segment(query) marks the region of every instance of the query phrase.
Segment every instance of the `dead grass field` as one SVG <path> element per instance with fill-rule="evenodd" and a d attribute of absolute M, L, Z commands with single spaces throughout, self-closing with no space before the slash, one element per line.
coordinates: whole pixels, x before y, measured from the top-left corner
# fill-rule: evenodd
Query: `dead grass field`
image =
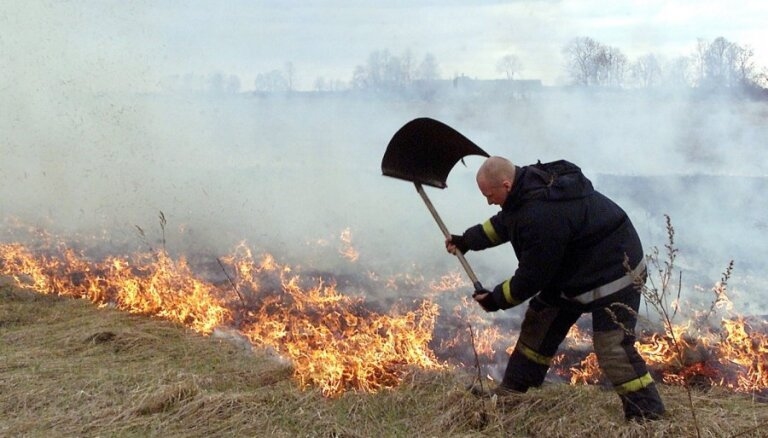
<path fill-rule="evenodd" d="M 348 393 L 334 399 L 323 398 L 317 389 L 301 390 L 292 377 L 291 366 L 267 351 L 254 350 L 222 338 L 203 336 L 169 322 L 96 307 L 86 301 L 37 294 L 0 282 L 0 436 L 51 437 L 207 437 L 308 436 L 331 437 L 448 437 L 495 436 L 556 437 L 673 437 L 698 435 L 683 388 L 663 386 L 661 390 L 669 411 L 666 419 L 644 425 L 624 422 L 618 399 L 612 392 L 591 386 L 550 385 L 509 400 L 477 399 L 463 389 L 472 379 L 461 371 L 429 372 L 414 370 L 399 387 L 374 394 Z M 768 405 L 718 389 L 693 393 L 699 432 L 705 437 L 768 436 Z"/>

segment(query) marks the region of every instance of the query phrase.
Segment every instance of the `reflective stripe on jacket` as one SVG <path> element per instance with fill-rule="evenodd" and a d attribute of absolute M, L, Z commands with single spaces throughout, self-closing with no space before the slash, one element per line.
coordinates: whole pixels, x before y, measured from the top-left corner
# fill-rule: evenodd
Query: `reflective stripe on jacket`
<path fill-rule="evenodd" d="M 513 275 L 496 287 L 502 287 L 505 299 L 511 304 L 523 302 L 540 291 L 545 296 L 561 296 L 581 302 L 584 294 L 605 294 L 607 285 L 627 282 L 624 262 L 626 257 L 631 266 L 637 266 L 644 258 L 641 242 L 633 225 L 626 213 L 614 202 L 596 190 L 576 165 L 563 161 L 517 168 L 513 186 L 500 212 L 483 223 L 467 229 L 463 235 L 470 250 L 480 250 L 511 242 L 519 263 Z M 556 176 L 546 171 L 553 168 L 559 172 Z"/>

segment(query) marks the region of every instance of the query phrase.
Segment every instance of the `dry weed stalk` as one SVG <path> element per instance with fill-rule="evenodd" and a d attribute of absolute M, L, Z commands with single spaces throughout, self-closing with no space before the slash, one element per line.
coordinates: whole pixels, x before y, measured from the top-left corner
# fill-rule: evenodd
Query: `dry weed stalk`
<path fill-rule="evenodd" d="M 722 306 L 728 306 L 730 303 L 727 293 L 727 284 L 732 274 L 735 261 L 731 260 L 725 271 L 722 275 L 720 280 L 712 289 L 715 296 L 707 313 L 704 317 L 704 320 L 708 319 L 715 311 L 718 308 Z"/>
<path fill-rule="evenodd" d="M 163 252 L 167 252 L 166 249 L 166 240 L 165 227 L 167 223 L 167 221 L 162 211 L 160 211 L 159 214 L 159 218 L 161 230 L 161 241 L 163 249 Z"/>
<path fill-rule="evenodd" d="M 216 260 L 230 284 L 233 289 L 237 295 L 240 301 L 243 306 L 243 309 L 247 307 L 246 303 L 243 297 L 236 284 L 230 276 L 221 260 L 217 256 Z"/>
<path fill-rule="evenodd" d="M 475 345 L 475 341 L 473 329 L 471 324 L 468 324 L 468 327 L 472 349 L 474 353 L 475 365 L 477 373 L 476 378 L 479 384 L 481 393 L 484 393 L 484 386 L 482 380 L 482 374 L 481 365 L 478 353 Z"/>
<path fill-rule="evenodd" d="M 647 278 L 641 275 L 633 274 L 627 257 L 624 262 L 625 269 L 634 276 L 634 284 L 645 299 L 646 305 L 650 305 L 660 317 L 666 334 L 671 341 L 671 345 L 675 354 L 675 360 L 682 369 L 685 364 L 684 356 L 685 352 L 684 346 L 680 339 L 675 334 L 673 321 L 679 308 L 680 296 L 682 288 L 682 272 L 675 272 L 676 268 L 675 262 L 678 251 L 674 243 L 674 229 L 669 216 L 665 214 L 667 237 L 667 242 L 664 246 L 666 250 L 666 259 L 661 261 L 658 248 L 654 247 L 652 253 L 646 256 L 648 267 L 648 273 Z M 701 432 L 690 384 L 686 381 L 683 386 L 686 392 L 688 403 L 697 437 L 701 437 Z M 670 296 L 673 292 L 673 282 L 676 278 L 676 290 L 675 299 L 670 302 Z M 654 277 L 650 272 L 655 272 L 659 278 Z"/>
<path fill-rule="evenodd" d="M 167 224 L 167 220 L 163 212 L 161 210 L 158 215 L 161 231 L 161 235 L 162 253 L 167 254 L 166 243 L 166 237 L 165 228 Z M 146 245 L 151 253 L 155 254 L 155 250 L 147 237 L 145 232 L 143 228 L 138 225 L 134 225 L 138 233 L 140 239 L 142 243 Z"/>

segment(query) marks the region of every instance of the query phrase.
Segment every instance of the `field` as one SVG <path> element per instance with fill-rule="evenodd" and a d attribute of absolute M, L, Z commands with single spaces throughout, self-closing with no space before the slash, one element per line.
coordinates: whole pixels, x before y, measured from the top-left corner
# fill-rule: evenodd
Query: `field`
<path fill-rule="evenodd" d="M 631 93 L 590 95 L 560 90 L 516 100 L 466 98 L 427 102 L 361 96 L 285 97 L 182 95 L 81 96 L 60 111 L 31 107 L 0 120 L 4 137 L 0 165 L 0 242 L 8 275 L 33 275 L 15 266 L 17 243 L 42 274 L 37 293 L 5 278 L 0 288 L 0 436 L 362 436 L 767 436 L 768 414 L 764 401 L 714 385 L 698 388 L 662 385 L 661 391 L 670 413 L 663 421 L 647 424 L 625 424 L 616 395 L 600 386 L 553 383 L 510 400 L 477 399 L 464 388 L 475 379 L 473 366 L 421 366 L 395 361 L 397 380 L 388 375 L 376 388 L 327 388 L 307 380 L 324 349 L 275 352 L 286 345 L 247 341 L 237 329 L 206 320 L 225 296 L 228 311 L 252 339 L 269 337 L 250 305 L 292 295 L 342 303 L 362 298 L 367 308 L 351 303 L 339 321 L 388 322 L 387 329 L 356 330 L 341 337 L 335 331 L 318 346 L 344 339 L 405 339 L 410 331 L 421 335 L 415 345 L 422 354 L 428 341 L 450 340 L 466 327 L 465 320 L 449 318 L 470 290 L 455 260 L 443 251 L 443 238 L 410 184 L 380 176 L 380 158 L 395 129 L 414 117 L 430 116 L 451 124 L 490 153 L 508 156 L 521 164 L 565 158 L 581 166 L 596 186 L 626 209 L 642 237 L 647 252 L 665 246 L 665 214 L 675 224 L 685 310 L 707 308 L 712 299 L 712 286 L 733 259 L 735 267 L 727 285 L 734 306 L 728 314 L 765 323 L 768 310 L 765 252 L 766 225 L 760 206 L 766 204 L 765 146 L 768 109 L 763 102 L 681 96 L 643 96 Z M 484 204 L 473 183 L 478 156 L 452 169 L 446 190 L 427 190 L 451 230 L 459 231 L 496 213 Z M 238 300 L 217 262 L 222 258 L 231 273 L 237 270 L 226 258 L 242 241 L 255 251 L 269 253 L 291 272 L 338 286 L 327 296 L 323 285 L 294 290 L 280 272 L 256 279 L 239 270 L 234 282 L 243 289 L 254 280 L 265 280 L 266 299 L 254 289 Z M 487 363 L 501 363 L 513 337 L 492 330 L 517 328 L 523 307 L 492 317 L 473 309 L 472 325 L 485 331 L 478 341 L 499 343 Z M 495 284 L 510 275 L 516 263 L 510 247 L 468 256 L 483 284 Z M 728 367 L 752 372 L 747 385 L 766 379 L 764 355 L 747 336 L 741 344 L 752 362 L 725 361 Z M 408 311 L 417 300 L 438 297 L 443 315 L 435 321 L 419 309 L 424 326 L 415 330 Z M 325 309 L 295 299 L 279 317 L 323 317 Z M 470 364 L 472 349 L 465 335 L 458 347 L 441 347 Z M 156 293 L 129 303 L 131 284 Z M 189 291 L 209 291 L 213 306 L 201 306 Z M 353 342 L 344 359 L 366 362 Z M 305 332 L 293 328 L 293 341 L 306 341 Z M 391 305 L 405 307 L 403 314 L 388 314 Z M 199 271 L 185 272 L 183 258 Z M 158 317 L 177 310 L 176 319 Z"/>
<path fill-rule="evenodd" d="M 595 386 L 550 385 L 509 400 L 478 399 L 463 388 L 473 379 L 461 370 L 428 371 L 413 369 L 398 387 L 373 393 L 349 391 L 337 397 L 324 397 L 317 388 L 300 389 L 293 377 L 291 365 L 271 351 L 255 349 L 231 336 L 203 336 L 167 321 L 94 306 L 87 301 L 46 295 L 19 289 L 5 281 L 0 288 L 0 435 L 38 437 L 50 436 L 191 437 L 230 436 L 336 436 L 340 437 L 429 436 L 695 436 L 697 426 L 701 437 L 767 436 L 768 412 L 765 404 L 718 388 L 692 394 L 694 410 L 690 409 L 685 389 L 662 385 L 661 392 L 669 411 L 665 420 L 646 424 L 625 423 L 615 394 Z"/>

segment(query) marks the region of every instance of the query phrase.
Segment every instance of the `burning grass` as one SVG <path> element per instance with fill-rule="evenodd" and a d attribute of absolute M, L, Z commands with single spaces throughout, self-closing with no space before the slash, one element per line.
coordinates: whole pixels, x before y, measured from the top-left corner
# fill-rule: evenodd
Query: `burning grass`
<path fill-rule="evenodd" d="M 330 399 L 314 386 L 303 390 L 294 383 L 292 366 L 267 349 L 249 348 L 227 337 L 201 335 L 175 322 L 108 309 L 98 309 L 86 302 L 21 290 L 6 281 L 0 288 L 0 342 L 3 360 L 0 365 L 0 436 L 344 436 L 349 437 L 414 436 L 691 436 L 693 429 L 682 388 L 662 385 L 661 390 L 670 412 L 666 420 L 645 424 L 624 423 L 615 394 L 595 386 L 552 384 L 508 400 L 478 399 L 463 389 L 471 378 L 460 370 L 427 370 L 410 368 L 397 388 L 375 392 L 349 391 Z M 718 387 L 694 392 L 702 436 L 767 436 L 768 412 L 765 405 Z"/>
<path fill-rule="evenodd" d="M 436 280 L 402 273 L 388 278 L 371 273 L 355 280 L 352 290 L 340 290 L 331 274 L 304 275 L 266 255 L 258 260 L 244 244 L 227 256 L 188 263 L 184 257 L 172 258 L 164 248 L 143 252 L 104 256 L 102 247 L 77 249 L 45 233 L 36 232 L 26 243 L 0 243 L 0 275 L 8 275 L 0 303 L 0 332 L 6 366 L 0 369 L 4 421 L 0 434 L 46 435 L 55 431 L 70 435 L 306 435 L 359 436 L 446 435 L 635 436 L 675 435 L 726 436 L 741 433 L 753 436 L 766 421 L 764 399 L 767 389 L 768 329 L 764 320 L 721 314 L 721 304 L 727 301 L 724 281 L 714 288 L 717 298 L 709 312 L 681 325 L 670 325 L 641 334 L 638 345 L 658 382 L 669 383 L 660 390 L 671 413 L 669 419 L 654 425 L 625 425 L 615 393 L 601 389 L 602 379 L 584 323 L 574 327 L 549 374 L 552 380 L 576 385 L 553 384 L 511 400 L 478 400 L 463 388 L 486 372 L 488 364 L 504 364 L 520 321 L 491 320 L 467 299 L 446 301 L 448 294 L 468 287 L 455 272 Z M 398 300 L 387 311 L 363 298 L 366 288 L 401 297 L 409 292 L 419 300 Z M 343 259 L 353 261 L 350 230 L 342 232 Z M 700 417 L 711 415 L 735 419 L 727 424 Z M 710 321 L 722 316 L 719 328 Z"/>
<path fill-rule="evenodd" d="M 123 257 L 109 255 L 98 260 L 42 233 L 43 250 L 34 251 L 20 243 L 0 244 L 0 274 L 10 275 L 18 286 L 35 290 L 42 293 L 88 300 L 100 307 L 114 308 L 136 314 L 154 316 L 182 324 L 201 334 L 210 334 L 221 328 L 233 328 L 253 345 L 274 350 L 293 364 L 295 379 L 301 387 L 318 386 L 325 396 L 337 396 L 348 390 L 376 391 L 397 386 L 407 368 L 438 369 L 443 367 L 429 347 L 437 314 L 437 305 L 424 299 L 410 308 L 390 309 L 385 315 L 363 304 L 363 298 L 341 294 L 334 284 L 315 278 L 306 279 L 292 272 L 290 267 L 278 264 L 269 254 L 257 261 L 245 245 L 241 245 L 229 256 L 216 260 L 219 266 L 201 266 L 195 273 L 184 258 L 172 259 L 165 250 L 142 252 Z M 204 270 L 210 278 L 218 268 L 227 275 L 228 283 L 205 278 Z M 227 273 L 228 268 L 235 273 L 234 278 Z"/>

